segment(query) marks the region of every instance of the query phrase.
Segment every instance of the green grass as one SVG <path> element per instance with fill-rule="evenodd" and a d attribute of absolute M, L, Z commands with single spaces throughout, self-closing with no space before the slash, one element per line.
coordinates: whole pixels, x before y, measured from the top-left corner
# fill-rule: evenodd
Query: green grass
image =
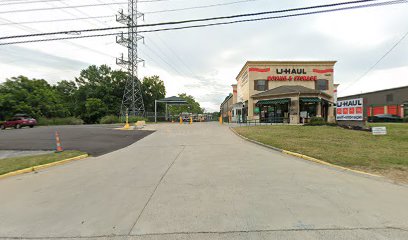
<path fill-rule="evenodd" d="M 36 166 L 50 163 L 55 162 L 82 155 L 87 153 L 76 151 L 65 151 L 60 153 L 53 153 L 41 155 L 31 156 L 17 157 L 2 159 L 0 159 L 0 175 L 19 170 Z"/>
<path fill-rule="evenodd" d="M 388 135 L 384 136 L 373 136 L 371 132 L 367 132 L 343 129 L 339 127 L 325 126 L 270 126 L 244 127 L 234 128 L 238 133 L 248 138 L 279 148 L 307 155 L 334 164 L 346 167 L 354 167 L 381 170 L 393 168 L 401 170 L 408 170 L 408 124 L 400 123 L 377 123 L 370 126 L 387 126 Z"/>

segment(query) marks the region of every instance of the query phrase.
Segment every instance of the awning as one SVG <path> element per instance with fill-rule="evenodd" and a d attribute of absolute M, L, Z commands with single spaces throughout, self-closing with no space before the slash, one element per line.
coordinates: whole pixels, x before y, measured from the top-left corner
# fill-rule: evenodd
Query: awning
<path fill-rule="evenodd" d="M 320 103 L 322 100 L 320 98 L 314 97 L 304 97 L 302 98 L 301 96 L 300 100 L 301 102 L 308 103 Z"/>
<path fill-rule="evenodd" d="M 261 105 L 265 105 L 282 104 L 288 103 L 292 100 L 289 98 L 286 98 L 282 99 L 278 99 L 262 100 L 258 101 L 256 105 L 258 106 Z"/>
<path fill-rule="evenodd" d="M 189 103 L 184 99 L 179 97 L 173 96 L 171 97 L 158 100 L 156 100 L 156 102 L 161 103 L 165 103 L 169 105 L 186 105 Z"/>

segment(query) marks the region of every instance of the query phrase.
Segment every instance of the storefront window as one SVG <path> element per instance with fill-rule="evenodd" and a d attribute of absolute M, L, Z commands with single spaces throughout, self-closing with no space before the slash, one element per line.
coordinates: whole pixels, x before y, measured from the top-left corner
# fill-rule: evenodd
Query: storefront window
<path fill-rule="evenodd" d="M 324 91 L 329 89 L 328 86 L 329 88 L 328 84 L 328 80 L 323 79 L 319 79 L 315 81 L 315 89 L 318 90 Z"/>
<path fill-rule="evenodd" d="M 264 91 L 268 90 L 267 81 L 265 80 L 255 80 L 255 90 L 260 91 Z"/>
<path fill-rule="evenodd" d="M 313 117 L 317 115 L 317 103 L 301 103 L 300 108 L 300 112 L 307 112 L 307 118 L 309 118 Z"/>
<path fill-rule="evenodd" d="M 289 105 L 290 104 L 286 103 L 284 104 L 280 104 L 264 105 L 260 107 L 260 120 L 261 122 L 274 123 L 280 123 L 285 122 L 286 117 L 288 120 L 289 116 Z"/>

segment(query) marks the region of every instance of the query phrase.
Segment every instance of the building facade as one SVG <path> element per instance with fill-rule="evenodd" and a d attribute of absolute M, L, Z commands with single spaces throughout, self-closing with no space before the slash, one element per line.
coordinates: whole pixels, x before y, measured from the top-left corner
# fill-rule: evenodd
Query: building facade
<path fill-rule="evenodd" d="M 234 98 L 233 94 L 229 94 L 224 100 L 220 107 L 220 115 L 223 119 L 224 122 L 228 122 L 232 121 L 231 117 L 233 104 L 234 100 Z"/>
<path fill-rule="evenodd" d="M 382 114 L 389 114 L 396 115 L 402 117 L 408 116 L 408 86 L 404 86 L 406 87 L 401 87 L 371 92 L 341 97 L 339 97 L 339 100 L 346 100 L 350 99 L 363 98 L 364 115 L 365 119 L 371 116 Z"/>
<path fill-rule="evenodd" d="M 325 118 L 329 122 L 335 121 L 334 112 L 334 103 L 336 100 L 337 84 L 334 84 L 334 69 L 335 61 L 248 61 L 243 67 L 236 78 L 237 84 L 233 86 L 233 103 L 231 111 L 232 119 L 236 121 L 257 120 L 261 122 L 271 122 L 296 124 L 306 122 L 312 117 L 317 116 Z"/>

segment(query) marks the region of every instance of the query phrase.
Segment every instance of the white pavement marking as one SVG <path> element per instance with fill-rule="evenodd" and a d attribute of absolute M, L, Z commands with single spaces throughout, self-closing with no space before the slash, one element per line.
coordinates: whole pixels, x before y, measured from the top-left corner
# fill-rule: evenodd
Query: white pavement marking
<path fill-rule="evenodd" d="M 0 237 L 45 238 L 82 238 L 91 237 L 105 239 L 316 239 L 408 239 L 408 188 L 387 182 L 336 170 L 294 158 L 240 139 L 225 126 L 221 126 L 216 123 L 197 123 L 192 125 L 166 124 L 150 125 L 146 128 L 157 128 L 157 132 L 128 147 L 106 155 L 41 171 L 37 174 L 28 174 L 0 181 Z"/>

